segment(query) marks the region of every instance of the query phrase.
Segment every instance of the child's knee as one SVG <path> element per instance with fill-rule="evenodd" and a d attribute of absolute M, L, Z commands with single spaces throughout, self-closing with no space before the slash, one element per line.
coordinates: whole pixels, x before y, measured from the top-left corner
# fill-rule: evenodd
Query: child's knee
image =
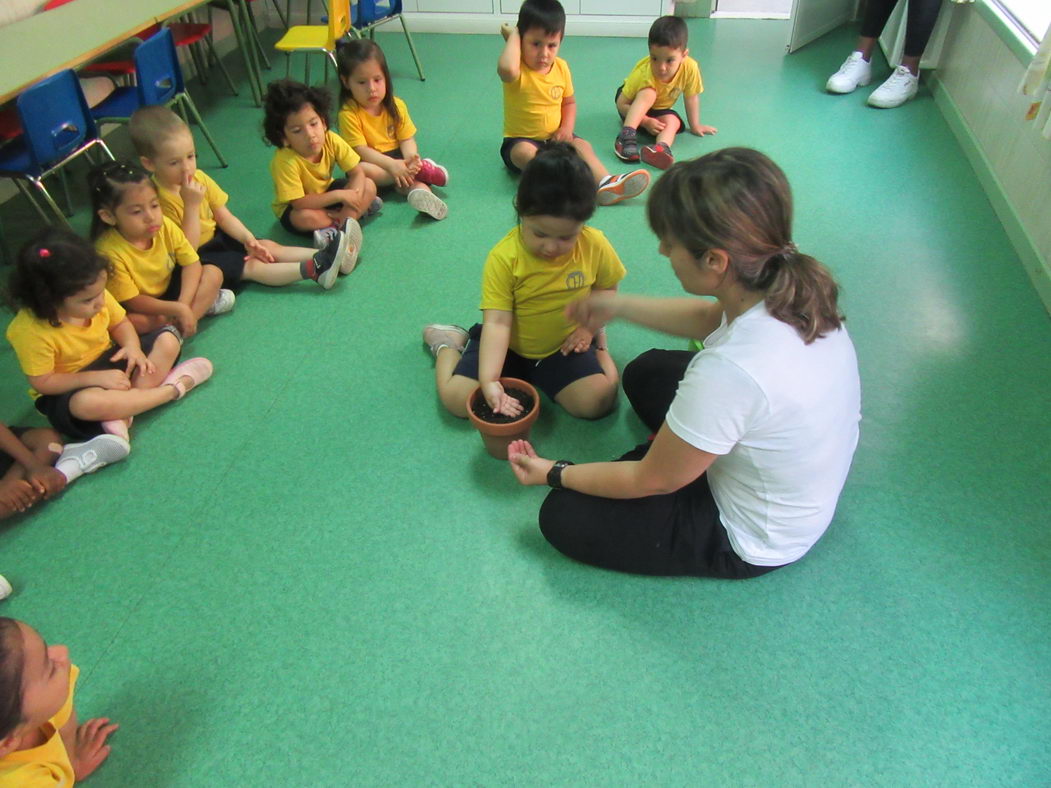
<path fill-rule="evenodd" d="M 572 141 L 573 146 L 581 155 L 592 154 L 593 152 L 593 148 L 589 142 L 576 136 Z"/>

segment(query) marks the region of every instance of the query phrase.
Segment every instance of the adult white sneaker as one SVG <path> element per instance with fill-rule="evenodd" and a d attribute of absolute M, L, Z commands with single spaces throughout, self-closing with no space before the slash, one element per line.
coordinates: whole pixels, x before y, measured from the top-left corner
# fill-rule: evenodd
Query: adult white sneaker
<path fill-rule="evenodd" d="M 859 86 L 864 86 L 869 84 L 871 80 L 871 63 L 865 60 L 860 51 L 854 51 L 844 62 L 838 71 L 829 78 L 826 84 L 826 90 L 831 93 L 844 94 L 852 92 Z"/>
<path fill-rule="evenodd" d="M 914 97 L 918 90 L 918 76 L 914 75 L 905 66 L 899 65 L 885 82 L 870 95 L 867 101 L 868 105 L 879 108 L 892 108 L 897 107 Z"/>

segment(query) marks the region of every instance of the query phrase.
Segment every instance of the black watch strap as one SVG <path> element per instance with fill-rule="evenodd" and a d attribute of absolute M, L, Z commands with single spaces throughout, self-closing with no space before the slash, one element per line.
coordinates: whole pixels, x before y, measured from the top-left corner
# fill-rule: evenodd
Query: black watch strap
<path fill-rule="evenodd" d="M 565 467 L 575 464 L 567 460 L 557 460 L 548 472 L 547 477 L 547 484 L 554 489 L 563 489 L 562 478 L 562 473 Z"/>

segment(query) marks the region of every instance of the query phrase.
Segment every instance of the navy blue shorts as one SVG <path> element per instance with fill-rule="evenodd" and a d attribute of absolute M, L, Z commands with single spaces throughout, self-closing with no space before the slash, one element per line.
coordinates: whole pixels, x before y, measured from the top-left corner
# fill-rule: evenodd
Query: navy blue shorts
<path fill-rule="evenodd" d="M 82 388 L 55 395 L 41 395 L 34 402 L 36 409 L 47 418 L 52 427 L 60 433 L 76 440 L 88 440 L 104 432 L 100 422 L 82 420 L 73 416 L 69 409 L 70 398 Z M 113 362 L 111 358 L 120 348 L 114 344 L 93 361 L 82 368 L 77 372 L 101 370 L 125 369 L 128 363 L 124 360 Z M 142 350 L 147 356 L 151 352 L 156 339 L 163 333 L 172 331 L 168 326 L 148 333 L 139 338 Z"/>
<path fill-rule="evenodd" d="M 295 235 L 309 237 L 313 236 L 313 230 L 302 230 L 294 226 L 291 221 L 290 217 L 292 210 L 292 206 L 288 204 L 279 219 L 281 226 L 289 232 Z M 345 188 L 348 182 L 347 178 L 334 179 L 325 191 L 330 191 Z M 342 203 L 337 202 L 332 205 L 338 205 Z"/>
<path fill-rule="evenodd" d="M 501 375 L 503 377 L 514 377 L 530 382 L 552 399 L 566 386 L 582 378 L 595 374 L 604 374 L 597 360 L 595 341 L 584 353 L 571 353 L 567 355 L 557 352 L 540 360 L 525 358 L 508 349 Z M 469 340 L 453 374 L 477 380 L 482 324 L 476 324 L 469 330 Z"/>
<path fill-rule="evenodd" d="M 521 137 L 505 137 L 501 146 L 500 155 L 504 163 L 508 170 L 515 174 L 521 174 L 521 169 L 516 166 L 512 161 L 510 156 L 511 150 L 518 142 L 525 142 L 530 143 L 539 149 L 547 141 Z M 579 135 L 573 134 L 574 139 L 579 139 Z"/>
<path fill-rule="evenodd" d="M 651 109 L 645 114 L 649 117 L 658 118 L 668 115 L 674 115 L 678 120 L 680 125 L 677 134 L 684 132 L 686 129 L 686 125 L 681 116 L 673 108 L 661 109 Z M 618 101 L 623 91 L 623 84 L 616 89 L 615 98 L 615 103 Z"/>
<path fill-rule="evenodd" d="M 245 246 L 220 228 L 216 226 L 215 235 L 198 249 L 198 254 L 203 264 L 209 264 L 217 267 L 223 272 L 223 280 L 222 287 L 239 292 L 243 287 L 242 281 L 246 251 Z"/>

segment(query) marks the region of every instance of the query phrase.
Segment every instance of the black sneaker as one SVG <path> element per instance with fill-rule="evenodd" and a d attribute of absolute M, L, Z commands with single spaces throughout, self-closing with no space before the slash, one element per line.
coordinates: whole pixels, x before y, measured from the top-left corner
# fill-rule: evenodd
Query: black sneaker
<path fill-rule="evenodd" d="M 332 240 L 321 250 L 316 253 L 313 258 L 314 268 L 314 280 L 325 290 L 331 289 L 337 280 L 342 260 L 346 255 L 346 248 L 348 241 L 346 233 L 339 232 L 338 236 Z"/>
<path fill-rule="evenodd" d="M 615 141 L 615 153 L 621 160 L 631 162 L 639 161 L 639 150 L 637 140 L 637 130 L 633 128 L 624 126 Z"/>

